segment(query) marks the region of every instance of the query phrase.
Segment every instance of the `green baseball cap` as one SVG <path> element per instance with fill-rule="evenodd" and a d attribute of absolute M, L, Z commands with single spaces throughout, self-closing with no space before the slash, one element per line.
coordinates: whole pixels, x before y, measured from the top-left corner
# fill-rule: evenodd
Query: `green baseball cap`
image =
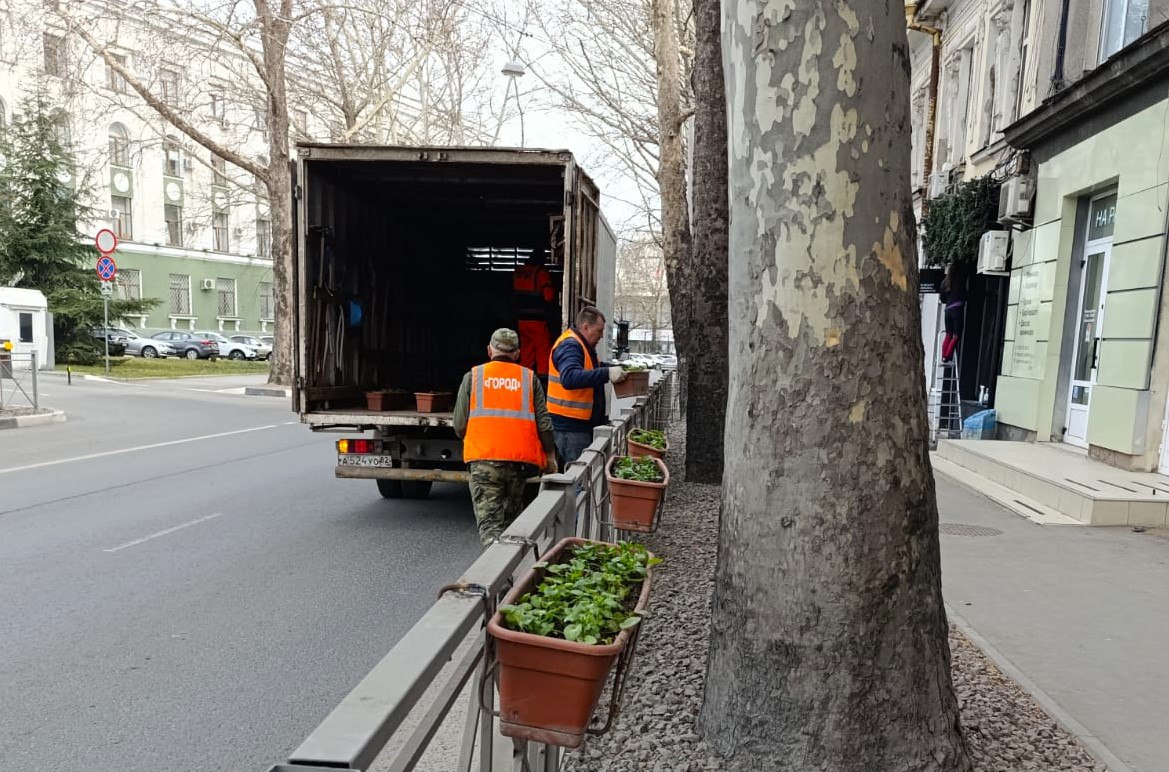
<path fill-rule="evenodd" d="M 520 342 L 518 334 L 513 330 L 506 328 L 499 328 L 491 335 L 490 346 L 500 353 L 513 353 L 519 350 L 520 346 Z"/>

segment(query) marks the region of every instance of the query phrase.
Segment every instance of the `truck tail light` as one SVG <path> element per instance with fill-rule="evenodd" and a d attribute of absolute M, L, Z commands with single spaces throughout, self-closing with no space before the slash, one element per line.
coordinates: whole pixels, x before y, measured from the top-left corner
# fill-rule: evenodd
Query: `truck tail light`
<path fill-rule="evenodd" d="M 378 452 L 378 443 L 372 440 L 366 439 L 341 439 L 336 442 L 337 452 L 343 454 L 366 454 Z"/>

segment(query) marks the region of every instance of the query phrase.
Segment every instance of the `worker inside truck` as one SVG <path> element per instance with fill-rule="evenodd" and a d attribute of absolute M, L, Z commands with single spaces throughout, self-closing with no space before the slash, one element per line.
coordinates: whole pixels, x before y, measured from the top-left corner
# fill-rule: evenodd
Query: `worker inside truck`
<path fill-rule="evenodd" d="M 546 251 L 541 247 L 534 249 L 526 261 L 515 269 L 513 276 L 513 301 L 521 347 L 519 364 L 535 372 L 546 389 L 548 382 L 548 365 L 552 342 L 560 331 L 560 311 L 554 279 L 547 268 Z"/>

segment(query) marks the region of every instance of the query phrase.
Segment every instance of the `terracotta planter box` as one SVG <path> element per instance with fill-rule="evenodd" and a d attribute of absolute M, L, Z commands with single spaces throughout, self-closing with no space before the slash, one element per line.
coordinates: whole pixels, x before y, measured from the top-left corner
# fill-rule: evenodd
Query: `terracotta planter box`
<path fill-rule="evenodd" d="M 497 611 L 488 624 L 488 632 L 494 640 L 499 662 L 500 731 L 505 736 L 573 748 L 582 745 L 587 727 L 618 656 L 628 644 L 635 629 L 621 631 L 611 645 L 592 645 L 510 630 L 504 627 L 502 614 Z M 513 603 L 539 585 L 544 573 L 542 569 L 531 569 L 508 593 L 501 605 Z M 566 538 L 541 559 L 552 564 L 569 548 L 590 542 L 577 538 Z M 642 611 L 648 603 L 653 572 L 651 567 L 641 588 L 635 610 Z"/>
<path fill-rule="evenodd" d="M 665 453 L 669 447 L 668 443 L 666 449 L 658 449 L 652 446 L 636 442 L 631 439 L 627 439 L 628 451 L 628 455 L 632 457 L 644 457 L 646 456 L 659 459 L 663 459 Z"/>
<path fill-rule="evenodd" d="M 613 384 L 615 396 L 619 398 L 626 398 L 647 395 L 649 392 L 649 370 L 644 371 L 635 371 L 627 373 L 626 379 L 622 382 Z"/>
<path fill-rule="evenodd" d="M 449 392 L 415 392 L 415 398 L 417 411 L 421 413 L 432 413 L 447 412 L 451 410 L 453 406 L 453 394 Z"/>
<path fill-rule="evenodd" d="M 386 411 L 407 409 L 409 405 L 409 393 L 382 390 L 366 392 L 367 408 L 372 411 Z"/>
<path fill-rule="evenodd" d="M 663 480 L 659 483 L 625 480 L 615 477 L 612 470 L 619 457 L 610 458 L 606 470 L 606 476 L 609 485 L 611 500 L 611 515 L 614 526 L 621 530 L 643 533 L 651 533 L 657 525 L 655 521 L 660 501 L 669 483 L 669 471 L 661 459 L 651 456 L 662 474 Z"/>

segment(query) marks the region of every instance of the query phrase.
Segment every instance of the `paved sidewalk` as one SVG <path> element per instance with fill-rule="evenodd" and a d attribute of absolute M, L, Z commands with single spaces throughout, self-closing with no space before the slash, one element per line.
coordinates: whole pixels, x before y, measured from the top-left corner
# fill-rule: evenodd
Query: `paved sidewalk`
<path fill-rule="evenodd" d="M 1129 527 L 1039 526 L 939 473 L 937 483 L 942 525 L 943 590 L 948 605 L 981 637 L 1063 711 L 1088 745 L 1097 742 L 1135 772 L 1163 772 L 1169 768 L 1169 533 L 1162 531 L 1133 532 Z M 1002 531 L 992 535 L 955 525 L 977 526 Z"/>

